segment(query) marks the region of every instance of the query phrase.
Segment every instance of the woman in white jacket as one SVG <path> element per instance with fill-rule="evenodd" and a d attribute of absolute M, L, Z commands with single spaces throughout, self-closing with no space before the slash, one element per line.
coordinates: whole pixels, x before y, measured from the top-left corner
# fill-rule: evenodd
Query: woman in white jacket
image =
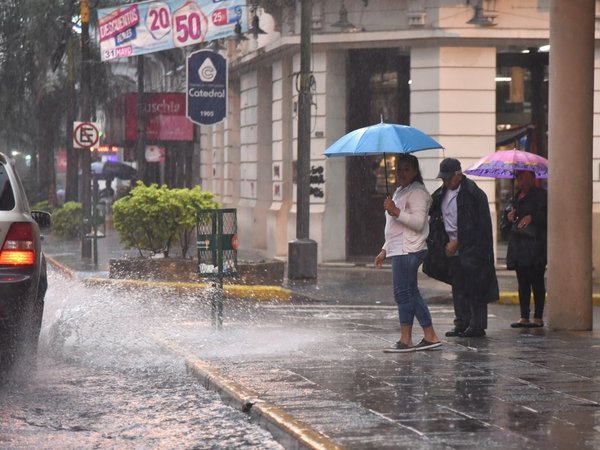
<path fill-rule="evenodd" d="M 392 257 L 393 291 L 398 308 L 401 334 L 400 339 L 393 347 L 384 349 L 384 352 L 400 353 L 431 349 L 439 347 L 441 343 L 433 327 L 431 315 L 418 287 L 417 274 L 427 251 L 426 239 L 429 231 L 428 214 L 431 203 L 431 197 L 424 185 L 417 158 L 411 154 L 401 154 L 398 158 L 397 165 L 398 187 L 391 198 L 387 196 L 383 205 L 386 212 L 385 243 L 381 251 L 376 257 L 374 263 L 378 269 L 386 257 Z M 415 316 L 423 330 L 424 338 L 414 346 L 412 339 L 412 329 Z"/>

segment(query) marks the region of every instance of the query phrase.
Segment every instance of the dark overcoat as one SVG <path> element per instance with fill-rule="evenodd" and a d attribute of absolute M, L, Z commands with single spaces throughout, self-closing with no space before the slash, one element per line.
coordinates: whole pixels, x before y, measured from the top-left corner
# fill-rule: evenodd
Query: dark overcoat
<path fill-rule="evenodd" d="M 480 302 L 490 303 L 499 299 L 499 290 L 495 267 L 495 261 L 493 249 L 493 237 L 491 216 L 487 196 L 473 181 L 463 176 L 457 198 L 458 258 L 466 279 L 469 280 L 465 288 L 467 298 Z M 423 271 L 434 278 L 451 284 L 452 276 L 448 259 L 445 255 L 443 248 L 448 240 L 443 224 L 441 205 L 446 189 L 443 185 L 432 194 L 432 205 L 430 211 L 430 238 L 427 242 L 429 251 L 423 266 Z"/>
<path fill-rule="evenodd" d="M 508 221 L 506 217 L 511 208 L 506 208 L 501 222 L 502 229 L 509 232 L 509 240 L 507 251 L 506 263 L 509 270 L 514 270 L 517 266 L 522 267 L 527 267 L 539 265 L 545 266 L 547 261 L 547 193 L 543 188 L 533 187 L 523 198 L 519 199 L 520 191 L 518 191 L 515 197 L 516 201 L 512 205 L 516 210 L 516 222 L 527 214 L 532 216 L 531 224 L 526 228 L 530 228 L 530 233 L 526 234 L 513 232 L 513 224 Z"/>

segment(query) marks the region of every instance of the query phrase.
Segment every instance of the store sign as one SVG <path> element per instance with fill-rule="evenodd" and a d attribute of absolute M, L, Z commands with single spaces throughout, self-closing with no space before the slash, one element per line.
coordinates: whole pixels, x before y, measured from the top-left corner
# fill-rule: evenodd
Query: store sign
<path fill-rule="evenodd" d="M 248 30 L 247 5 L 245 0 L 164 0 L 162 1 L 149 1 L 98 9 L 98 37 L 103 61 L 119 58 L 133 56 L 197 44 L 217 39 L 235 36 L 235 25 L 239 23 L 243 33 Z"/>
<path fill-rule="evenodd" d="M 185 109 L 185 96 L 181 93 L 144 93 L 145 135 L 146 139 L 152 141 L 193 141 L 193 124 L 186 118 Z M 124 94 L 124 113 L 126 123 L 124 140 L 136 142 L 138 125 L 137 118 L 137 93 Z M 123 113 L 117 109 L 114 114 L 119 118 Z"/>
<path fill-rule="evenodd" d="M 224 120 L 227 113 L 227 59 L 218 53 L 208 50 L 201 50 L 190 54 L 187 60 L 186 116 L 193 122 L 202 125 L 213 125 Z"/>

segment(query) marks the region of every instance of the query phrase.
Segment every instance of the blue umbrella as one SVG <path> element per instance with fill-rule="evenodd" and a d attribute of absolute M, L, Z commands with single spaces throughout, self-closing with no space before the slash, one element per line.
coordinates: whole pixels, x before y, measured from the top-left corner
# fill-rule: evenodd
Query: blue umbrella
<path fill-rule="evenodd" d="M 429 136 L 416 128 L 405 125 L 385 123 L 381 123 L 352 131 L 343 136 L 323 152 L 327 157 L 338 156 L 367 156 L 383 154 L 384 160 L 386 153 L 410 153 L 430 149 L 444 149 L 439 143 Z M 387 190 L 387 164 L 384 164 Z"/>

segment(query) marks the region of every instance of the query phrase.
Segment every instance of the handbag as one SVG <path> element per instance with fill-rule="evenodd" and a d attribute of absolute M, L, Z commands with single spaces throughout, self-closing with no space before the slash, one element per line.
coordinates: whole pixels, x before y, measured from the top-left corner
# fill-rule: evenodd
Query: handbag
<path fill-rule="evenodd" d="M 536 226 L 530 223 L 528 226 L 520 228 L 517 225 L 519 221 L 515 221 L 512 225 L 511 230 L 511 234 L 516 236 L 530 238 L 535 239 L 538 234 L 538 230 Z"/>
<path fill-rule="evenodd" d="M 445 246 L 448 241 L 448 236 L 445 229 L 441 212 L 431 216 L 429 223 L 429 234 L 426 241 L 428 249 L 422 265 L 422 271 L 430 277 L 448 284 L 452 284 L 449 261 L 445 254 Z"/>

